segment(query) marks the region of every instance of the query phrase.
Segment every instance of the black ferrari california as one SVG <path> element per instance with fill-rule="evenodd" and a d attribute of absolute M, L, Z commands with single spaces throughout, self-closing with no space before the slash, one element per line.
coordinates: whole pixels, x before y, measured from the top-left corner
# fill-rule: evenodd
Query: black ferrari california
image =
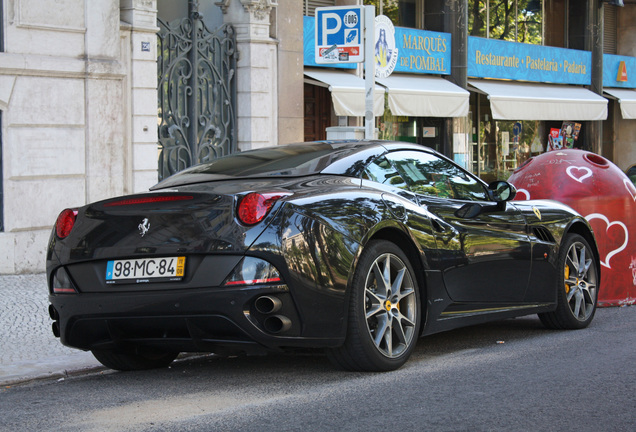
<path fill-rule="evenodd" d="M 515 186 L 503 181 L 486 184 L 445 157 L 425 147 L 408 143 L 377 141 L 303 143 L 242 152 L 189 168 L 155 185 L 150 192 L 114 198 L 61 212 L 49 240 L 47 264 L 53 331 L 65 345 L 91 351 L 103 365 L 120 371 L 168 366 L 180 352 L 211 352 L 222 356 L 322 348 L 336 365 L 347 370 L 380 371 L 397 369 L 408 360 L 420 336 L 474 324 L 536 313 L 548 328 L 573 329 L 586 327 L 594 317 L 600 280 L 599 258 L 594 235 L 586 220 L 570 208 L 555 201 L 513 201 Z"/>

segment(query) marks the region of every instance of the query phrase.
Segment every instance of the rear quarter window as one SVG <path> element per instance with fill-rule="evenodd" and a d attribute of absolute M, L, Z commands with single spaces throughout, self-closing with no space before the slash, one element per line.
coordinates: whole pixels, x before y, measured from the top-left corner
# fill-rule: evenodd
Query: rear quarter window
<path fill-rule="evenodd" d="M 404 189 L 408 189 L 408 186 L 406 182 L 391 163 L 384 157 L 381 157 L 370 163 L 365 170 L 362 177 L 365 179 L 373 181 L 378 183 L 392 186 Z"/>

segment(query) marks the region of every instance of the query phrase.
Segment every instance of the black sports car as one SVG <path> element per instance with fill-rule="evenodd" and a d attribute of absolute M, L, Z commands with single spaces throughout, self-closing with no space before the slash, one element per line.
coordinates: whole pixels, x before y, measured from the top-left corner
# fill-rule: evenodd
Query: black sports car
<path fill-rule="evenodd" d="M 51 236 L 46 260 L 54 334 L 66 345 L 90 351 L 107 367 L 126 370 L 166 366 L 181 352 L 211 352 L 221 355 L 251 354 L 307 348 L 323 348 L 335 364 L 349 370 L 381 371 L 399 368 L 412 353 L 418 337 L 462 326 L 536 313 L 549 328 L 584 328 L 591 322 L 596 308 L 600 277 L 599 256 L 589 223 L 569 207 L 553 201 L 512 201 L 515 187 L 502 181 L 487 185 L 445 157 L 425 147 L 401 142 L 358 141 L 304 143 L 242 152 L 187 169 L 155 185 L 150 192 L 110 199 L 61 212 Z"/>

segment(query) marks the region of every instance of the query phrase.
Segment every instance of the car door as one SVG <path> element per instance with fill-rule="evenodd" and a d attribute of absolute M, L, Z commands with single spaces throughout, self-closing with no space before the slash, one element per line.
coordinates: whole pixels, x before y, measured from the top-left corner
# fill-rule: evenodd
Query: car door
<path fill-rule="evenodd" d="M 523 300 L 529 279 L 531 267 L 531 245 L 523 215 L 511 204 L 491 201 L 485 184 L 452 162 L 433 153 L 422 151 L 406 150 L 389 153 L 387 157 L 407 182 L 411 190 L 418 195 L 420 205 L 424 207 L 433 215 L 432 224 L 438 253 L 435 259 L 444 281 L 448 294 L 453 301 L 486 303 L 499 302 L 519 302 Z M 468 217 L 458 215 L 458 210 L 467 204 L 479 204 L 482 210 L 479 214 Z"/>

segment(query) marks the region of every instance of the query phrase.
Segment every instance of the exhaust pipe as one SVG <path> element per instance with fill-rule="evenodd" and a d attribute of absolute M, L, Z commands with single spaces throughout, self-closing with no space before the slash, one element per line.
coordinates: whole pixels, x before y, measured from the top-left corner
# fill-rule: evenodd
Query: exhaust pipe
<path fill-rule="evenodd" d="M 255 300 L 254 307 L 255 305 L 256 310 L 262 314 L 269 314 L 277 312 L 282 307 L 282 303 L 280 299 L 276 297 L 272 296 L 261 296 Z"/>
<path fill-rule="evenodd" d="M 286 331 L 290 329 L 292 324 L 290 319 L 285 316 L 279 315 L 274 315 L 265 319 L 263 325 L 265 330 L 270 333 L 275 334 L 281 333 Z"/>
<path fill-rule="evenodd" d="M 57 321 L 52 324 L 52 330 L 55 337 L 59 338 L 60 336 L 60 329 L 59 324 Z"/>
<path fill-rule="evenodd" d="M 49 315 L 52 320 L 56 321 L 59 319 L 59 315 L 57 311 L 53 305 L 49 305 L 48 309 Z"/>

